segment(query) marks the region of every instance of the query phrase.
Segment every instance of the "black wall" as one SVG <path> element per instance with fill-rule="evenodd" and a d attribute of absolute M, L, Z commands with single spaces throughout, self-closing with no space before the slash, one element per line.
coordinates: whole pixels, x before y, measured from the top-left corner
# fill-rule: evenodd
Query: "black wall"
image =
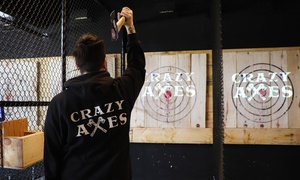
<path fill-rule="evenodd" d="M 265 3 L 248 6 L 247 1 L 241 1 L 239 8 L 229 3 L 223 5 L 222 20 L 223 49 L 274 47 L 281 47 L 300 46 L 300 13 L 299 9 L 300 5 L 299 1 L 288 0 L 279 2 L 273 4 Z M 191 145 L 169 144 L 131 144 L 131 149 L 133 169 L 133 175 L 135 180 L 156 180 L 160 179 L 181 180 L 200 180 L 213 179 L 213 162 L 212 145 Z M 225 179 L 232 180 L 273 180 L 300 179 L 299 168 L 300 170 L 300 146 L 274 145 L 224 145 L 224 157 Z M 183 17 L 178 16 L 176 17 L 149 22 L 141 22 L 136 25 L 144 50 L 150 52 L 163 51 L 194 50 L 211 49 L 212 46 L 211 41 L 212 34 L 210 12 L 196 15 L 192 15 Z"/>
<path fill-rule="evenodd" d="M 222 29 L 223 49 L 244 48 L 277 47 L 300 46 L 300 37 L 299 33 L 300 25 L 300 2 L 295 0 L 277 1 L 277 4 L 266 3 L 258 4 L 260 3 L 246 4 L 247 0 L 236 1 L 237 5 L 233 5 L 228 2 L 236 2 L 232 0 L 223 1 L 222 20 Z M 199 14 L 192 14 L 188 16 L 182 16 L 175 14 L 173 17 L 157 19 L 152 21 L 140 22 L 136 24 L 140 39 L 143 44 L 144 51 L 152 51 L 196 50 L 212 49 L 211 38 L 212 38 L 211 11 L 204 11 Z M 144 14 L 137 14 L 138 17 Z"/>
<path fill-rule="evenodd" d="M 131 156 L 133 168 L 133 179 L 138 180 L 213 180 L 213 162 L 212 145 L 190 145 L 168 144 L 131 144 Z M 268 145 L 224 145 L 224 159 L 225 179 L 232 180 L 285 180 L 292 179 L 294 180 L 299 179 L 300 146 Z"/>

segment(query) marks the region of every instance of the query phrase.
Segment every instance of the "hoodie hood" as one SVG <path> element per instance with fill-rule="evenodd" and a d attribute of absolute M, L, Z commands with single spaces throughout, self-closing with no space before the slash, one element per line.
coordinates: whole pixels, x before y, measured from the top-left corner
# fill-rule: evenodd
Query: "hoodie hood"
<path fill-rule="evenodd" d="M 95 72 L 81 75 L 77 77 L 71 79 L 65 82 L 64 87 L 69 90 L 73 92 L 77 96 L 83 99 L 91 99 L 95 98 L 95 95 L 100 95 L 104 96 L 107 95 L 111 88 L 113 83 L 113 79 L 107 71 L 98 71 L 100 72 Z"/>

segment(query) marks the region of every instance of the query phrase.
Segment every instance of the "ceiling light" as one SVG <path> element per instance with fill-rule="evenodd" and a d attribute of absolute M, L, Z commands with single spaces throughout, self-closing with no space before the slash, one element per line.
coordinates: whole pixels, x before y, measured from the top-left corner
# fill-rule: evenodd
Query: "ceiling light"
<path fill-rule="evenodd" d="M 1 11 L 0 12 L 0 17 L 6 19 L 10 21 L 13 21 L 14 19 L 12 16 Z"/>

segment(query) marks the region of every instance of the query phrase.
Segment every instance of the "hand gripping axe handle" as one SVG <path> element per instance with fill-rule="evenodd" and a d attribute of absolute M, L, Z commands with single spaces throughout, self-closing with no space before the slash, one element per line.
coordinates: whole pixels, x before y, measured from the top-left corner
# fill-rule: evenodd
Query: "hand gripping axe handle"
<path fill-rule="evenodd" d="M 110 15 L 111 27 L 112 25 L 111 30 L 111 37 L 113 38 L 110 38 L 114 41 L 118 40 L 119 32 L 121 28 L 124 24 L 126 20 L 126 18 L 125 17 L 121 17 L 118 21 L 117 19 L 117 15 L 115 10 L 113 10 Z"/>

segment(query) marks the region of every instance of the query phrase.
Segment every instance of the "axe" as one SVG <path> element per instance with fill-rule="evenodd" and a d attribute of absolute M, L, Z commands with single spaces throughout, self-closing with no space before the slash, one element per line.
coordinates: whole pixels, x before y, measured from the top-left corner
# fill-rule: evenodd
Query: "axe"
<path fill-rule="evenodd" d="M 124 24 L 126 20 L 126 18 L 125 17 L 121 17 L 118 21 L 117 19 L 117 15 L 115 11 L 116 10 L 113 10 L 110 15 L 110 19 L 112 27 L 111 28 L 111 36 L 113 41 L 114 41 L 118 40 L 119 32 L 121 28 Z"/>

